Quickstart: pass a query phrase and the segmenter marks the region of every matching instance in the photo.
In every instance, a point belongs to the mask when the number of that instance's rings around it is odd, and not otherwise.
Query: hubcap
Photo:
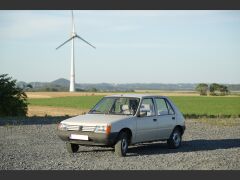
[[[180,133],[175,132],[173,135],[173,140],[176,146],[179,146],[181,138],[179,134]]]

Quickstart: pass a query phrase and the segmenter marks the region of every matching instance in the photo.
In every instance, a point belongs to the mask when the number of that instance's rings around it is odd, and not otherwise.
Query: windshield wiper
[[[97,110],[91,110],[90,113],[97,114],[103,114],[101,111]]]

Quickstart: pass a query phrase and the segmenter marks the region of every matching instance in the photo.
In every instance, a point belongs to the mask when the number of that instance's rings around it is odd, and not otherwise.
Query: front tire
[[[74,144],[67,142],[66,145],[67,151],[70,153],[76,153],[78,151],[79,147],[79,145],[75,144]]]
[[[121,132],[118,139],[117,143],[115,145],[115,154],[120,157],[122,157],[126,156],[126,155],[128,148],[129,141],[128,138],[128,134],[124,132]]]
[[[179,129],[177,128],[175,128],[172,133],[170,137],[167,141],[168,147],[171,149],[176,149],[180,147],[181,145],[182,139],[182,135]]]

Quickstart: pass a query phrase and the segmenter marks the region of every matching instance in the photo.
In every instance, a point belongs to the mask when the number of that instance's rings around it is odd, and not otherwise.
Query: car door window
[[[155,114],[155,110],[153,100],[152,98],[145,98],[145,100],[144,98],[140,107],[140,112],[147,112],[147,116],[155,116],[156,112]]]
[[[160,115],[168,115],[169,113],[167,105],[164,99],[162,98],[156,98],[155,101],[156,101],[157,109],[157,114]]]
[[[169,114],[171,115],[175,114],[175,113],[172,107],[168,101],[166,99],[167,108],[168,106]]]

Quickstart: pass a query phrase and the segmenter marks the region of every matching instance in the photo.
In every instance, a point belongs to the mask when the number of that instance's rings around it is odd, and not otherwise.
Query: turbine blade
[[[92,45],[88,42],[78,35],[75,36],[80,39],[95,49],[96,49],[96,47]]]
[[[58,49],[68,42],[74,38],[74,36],[73,36],[66,41],[57,47],[56,50]]]
[[[73,10],[71,11],[72,13],[72,32],[75,33],[75,29],[74,18]]]

